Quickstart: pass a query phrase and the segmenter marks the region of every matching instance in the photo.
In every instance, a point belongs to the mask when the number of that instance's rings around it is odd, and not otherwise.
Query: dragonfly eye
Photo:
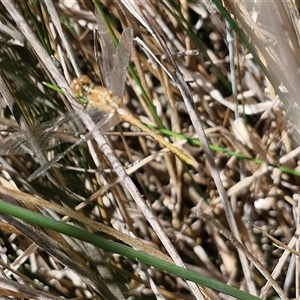
[[[73,80],[70,86],[74,96],[77,97],[84,97],[85,94],[88,93],[91,87],[92,83],[91,79],[86,75],[81,75],[80,77]]]

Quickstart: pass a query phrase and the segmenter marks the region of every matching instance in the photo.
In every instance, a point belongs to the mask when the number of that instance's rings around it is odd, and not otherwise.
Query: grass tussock
[[[48,299],[164,299],[246,299],[291,299],[299,297],[297,246],[299,216],[298,209],[300,175],[299,164],[299,70],[298,13],[296,5],[279,1],[272,3],[200,1],[19,1],[15,6],[12,1],[2,0],[1,4],[0,51],[0,83],[3,100],[0,121],[2,139],[0,143],[1,177],[0,195],[1,231],[1,263],[3,274],[0,280],[0,296],[13,298]],[[99,86],[105,86],[122,99],[123,105],[100,109],[94,97]],[[83,74],[88,75],[94,83],[93,90],[75,95],[70,86],[72,80]],[[140,123],[129,124],[130,118],[115,122],[125,115],[134,116],[156,133],[151,137],[138,128]],[[166,140],[176,146],[175,155],[165,145]],[[163,136],[163,141],[154,140],[155,135]]]

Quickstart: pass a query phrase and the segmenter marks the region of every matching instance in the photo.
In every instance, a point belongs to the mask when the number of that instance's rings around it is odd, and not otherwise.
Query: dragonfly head
[[[70,86],[73,94],[76,98],[85,98],[89,93],[89,92],[93,86],[93,84],[90,78],[86,75],[81,75],[80,77],[73,80]]]

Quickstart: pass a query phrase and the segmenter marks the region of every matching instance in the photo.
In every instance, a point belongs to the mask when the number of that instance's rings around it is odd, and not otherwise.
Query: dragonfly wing
[[[32,146],[27,139],[24,131],[20,129],[0,141],[0,155],[20,155],[27,154],[34,155],[34,150],[33,152]],[[53,120],[31,127],[31,131],[35,136],[39,143],[41,150],[50,149],[62,143],[62,140],[54,136],[55,130],[51,130],[51,125],[52,127],[56,118],[53,122]]]
[[[31,129],[33,133],[38,141],[41,149],[45,150],[53,148],[65,142],[74,142],[74,137],[78,136],[79,134],[85,132],[84,127],[78,117],[75,113],[70,112],[46,122],[36,125],[32,126]]]
[[[105,23],[103,18],[100,13],[96,10],[97,21],[98,21],[100,41],[102,53],[103,68],[103,72],[105,79],[107,89],[108,88],[117,96],[121,98],[123,96],[125,84],[125,80],[132,47],[133,43],[133,32],[131,28],[125,28],[120,38],[117,49],[114,43],[111,35]]]
[[[14,155],[29,154],[33,155],[33,152],[24,134],[21,130],[19,130],[6,137],[2,140],[0,142],[0,155],[4,156],[7,155]]]
[[[53,120],[31,127],[34,134],[40,142],[41,149],[50,149],[59,145],[66,142],[73,143],[77,140],[80,135],[85,133],[86,131],[85,127],[82,122],[80,117],[76,113],[70,112]],[[99,127],[104,130],[105,130],[104,124],[108,122],[109,118],[109,114],[94,108],[86,110],[86,113],[91,117],[95,124],[99,123]]]
[[[113,67],[114,55],[115,57],[116,51],[116,47],[113,41],[110,33],[106,25],[102,16],[96,8],[96,16],[98,25],[98,29],[100,40],[102,55],[103,69],[103,73],[106,86],[109,87],[111,86],[110,77],[110,73]]]
[[[132,46],[133,46],[133,33],[132,29],[128,27],[124,29],[119,41],[113,63],[113,67],[110,74],[110,80],[111,86],[108,87],[111,89],[115,95],[121,98],[123,97],[125,85],[127,70],[130,58]]]
[[[39,125],[34,126],[31,128],[32,132],[38,140],[41,150],[45,150],[53,148],[59,145],[64,142],[74,142],[74,137],[72,141],[69,135],[63,134],[56,130],[49,131],[49,125],[52,125],[52,121],[46,122]],[[32,146],[27,139],[25,133],[21,130],[19,130],[6,137],[0,141],[0,155],[20,155],[27,154],[34,155],[34,150],[33,152]]]
[[[32,132],[38,141],[42,150],[45,150],[53,148],[65,142],[74,143],[78,139],[79,135],[86,132],[85,127],[81,122],[80,117],[74,113],[71,112],[49,121],[31,127]],[[0,155],[18,155],[27,154],[34,155],[32,148],[26,138],[26,136],[22,130],[18,130],[0,141]],[[86,111],[93,120],[101,130],[107,130],[111,127],[110,114],[105,113],[97,109],[93,108]]]

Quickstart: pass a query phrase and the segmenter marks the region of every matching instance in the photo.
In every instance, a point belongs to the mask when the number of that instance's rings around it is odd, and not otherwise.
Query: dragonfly
[[[124,91],[128,65],[133,44],[133,31],[129,27],[124,29],[116,47],[103,20],[98,18],[100,42],[102,51],[103,71],[103,76],[107,87],[95,86],[92,81],[87,75],[83,75],[73,80],[70,86],[74,97],[84,99],[87,101],[90,108],[86,111],[96,125],[96,130],[103,130],[108,129],[116,125],[121,120],[130,123],[149,135],[171,151],[183,161],[190,165],[196,166],[195,160],[164,139],[160,134],[150,129],[130,112],[126,109],[122,103],[122,98]],[[41,149],[50,149],[60,144],[63,136],[64,142],[67,135],[79,136],[86,131],[78,116],[73,113],[68,113],[55,119],[32,127],[31,129],[33,133],[41,143]],[[32,153],[28,144],[22,131],[20,130],[0,141],[0,155]],[[65,151],[60,154],[38,169],[30,176],[29,180],[33,179],[45,172],[50,168],[65,155],[81,143],[92,137],[92,132],[79,139]]]

